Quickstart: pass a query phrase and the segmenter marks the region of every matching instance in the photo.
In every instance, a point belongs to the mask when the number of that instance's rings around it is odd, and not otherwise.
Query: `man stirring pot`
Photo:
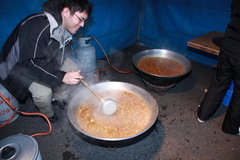
[[[1,72],[0,76],[5,87],[20,101],[31,95],[34,103],[40,112],[47,116],[51,122],[55,122],[59,119],[54,112],[52,106],[52,98],[59,100],[63,100],[58,94],[54,94],[54,88],[69,87],[69,86],[78,84],[83,77],[80,73],[81,72],[78,67],[71,59],[67,57],[70,52],[68,52],[68,44],[72,39],[72,35],[76,33],[80,27],[84,27],[85,20],[89,17],[92,11],[91,3],[86,0],[48,0],[43,4],[42,9],[43,13],[31,15],[23,19],[16,27],[8,38],[3,47],[0,56],[0,68]],[[74,72],[69,71],[73,68]]]

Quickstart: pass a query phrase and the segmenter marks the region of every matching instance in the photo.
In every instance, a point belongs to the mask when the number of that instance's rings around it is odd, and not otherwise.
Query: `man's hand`
[[[66,73],[62,81],[64,83],[70,85],[74,85],[79,83],[80,79],[82,79],[85,77],[81,76],[80,72],[82,71],[79,70],[77,71],[71,71]]]

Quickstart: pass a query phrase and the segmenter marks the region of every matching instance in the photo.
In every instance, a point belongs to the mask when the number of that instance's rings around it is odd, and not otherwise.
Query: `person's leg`
[[[232,58],[231,61],[232,67],[234,71],[234,88],[232,97],[226,113],[222,127],[222,131],[229,134],[239,134],[240,122],[240,65],[239,60]]]
[[[203,100],[198,109],[197,114],[199,119],[203,121],[207,120],[211,117],[213,116],[213,115],[219,107],[222,101],[223,97],[224,97],[232,79],[233,79],[233,73],[230,65],[228,62],[228,60],[229,56],[223,53],[220,53],[219,57],[219,61],[217,67],[216,73],[213,78],[211,82],[210,86]]]
[[[240,132],[240,100],[239,94],[240,95],[239,89],[235,89],[233,93],[231,101],[226,113],[222,127],[222,131],[229,134],[239,134]],[[238,87],[240,87],[239,85]]]
[[[48,87],[35,82],[34,82],[30,85],[29,90],[31,92],[33,100],[34,103],[39,110],[39,111],[45,115],[49,118],[53,116],[54,114],[52,107],[51,100],[52,102],[52,92],[51,88]]]

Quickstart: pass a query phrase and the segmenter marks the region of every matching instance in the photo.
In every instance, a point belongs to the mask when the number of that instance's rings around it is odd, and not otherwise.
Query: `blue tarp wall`
[[[137,42],[139,42],[151,48],[161,48],[174,51],[184,55],[190,59],[209,65],[215,64],[217,58],[208,54],[202,53],[197,53],[190,50],[187,46],[187,41],[214,30],[224,32],[226,28],[227,24],[230,20],[230,8],[231,0],[89,0],[94,6],[94,12],[90,18],[90,22],[86,24],[84,28],[80,29],[76,36],[75,35],[74,45],[77,45],[76,40],[79,35],[84,34],[84,36],[90,35],[96,38],[105,50],[108,55],[133,45]],[[8,0],[6,1],[0,0],[0,17],[1,21],[0,30],[0,49],[1,49],[5,41],[16,25],[26,16],[30,14],[40,12],[42,3],[46,0]],[[104,57],[103,52],[95,41],[90,42],[94,45],[97,51],[97,59]]]

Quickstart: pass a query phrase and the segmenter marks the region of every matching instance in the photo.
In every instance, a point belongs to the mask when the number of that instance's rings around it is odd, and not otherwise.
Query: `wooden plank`
[[[210,32],[201,36],[196,38],[189,41],[188,41],[187,45],[190,47],[204,51],[215,55],[219,55],[219,50],[220,50],[218,46],[213,43],[212,40],[213,37],[224,36],[224,33],[222,32],[217,31],[213,31],[211,32]]]

